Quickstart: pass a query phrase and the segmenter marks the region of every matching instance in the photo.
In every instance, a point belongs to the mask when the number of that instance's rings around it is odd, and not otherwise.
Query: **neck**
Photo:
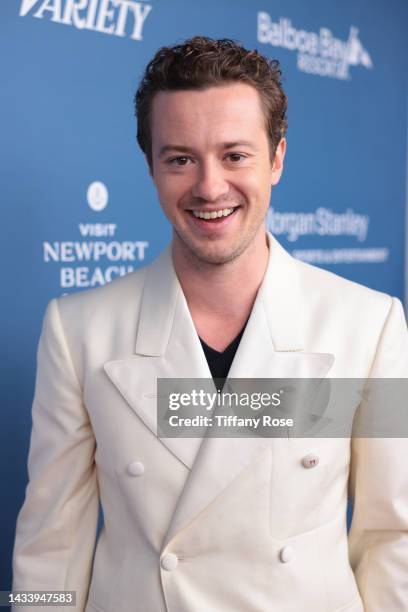
[[[259,288],[262,282],[268,262],[269,251],[265,228],[262,226],[252,242],[240,256],[225,264],[218,265],[200,261],[186,251],[178,241],[173,240],[172,248],[174,267],[188,304],[190,312],[199,334],[203,339],[218,334],[215,330],[225,326],[226,332],[224,340],[220,340],[220,346],[228,342],[228,336],[238,332],[245,323],[249,316]]]

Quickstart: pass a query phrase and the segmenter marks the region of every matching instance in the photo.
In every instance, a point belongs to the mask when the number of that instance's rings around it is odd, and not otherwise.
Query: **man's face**
[[[189,254],[207,263],[220,264],[236,259],[255,240],[264,240],[264,220],[269,206],[271,187],[279,181],[285,150],[285,139],[280,142],[272,165],[264,118],[258,92],[248,84],[234,83],[201,90],[160,92],[154,96],[151,121],[152,137],[152,162],[151,173],[164,212],[174,228],[174,239]]]

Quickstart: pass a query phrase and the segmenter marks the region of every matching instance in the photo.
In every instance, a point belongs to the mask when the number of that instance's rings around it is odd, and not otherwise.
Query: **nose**
[[[210,202],[214,202],[229,192],[229,186],[224,174],[225,172],[220,163],[215,160],[207,161],[200,166],[192,189],[192,195],[196,198]]]

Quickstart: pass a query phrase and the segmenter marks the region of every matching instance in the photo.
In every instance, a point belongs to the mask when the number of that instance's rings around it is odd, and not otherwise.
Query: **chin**
[[[194,254],[197,260],[203,263],[214,265],[222,265],[228,263],[236,258],[235,254],[229,254],[207,253],[203,253],[199,252]]]
[[[201,247],[194,245],[186,245],[191,256],[200,262],[215,265],[220,265],[228,263],[238,258],[247,246],[243,244],[222,248],[218,248],[214,245],[213,247],[205,246]]]

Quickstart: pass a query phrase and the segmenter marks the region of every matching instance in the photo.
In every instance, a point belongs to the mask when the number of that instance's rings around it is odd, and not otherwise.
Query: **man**
[[[272,188],[280,179],[285,155],[286,105],[278,65],[230,41],[195,37],[178,46],[160,49],[148,66],[136,96],[139,140],[162,207],[173,227],[173,244],[153,264],[97,289],[52,300],[46,312],[39,350],[26,500],[18,518],[14,558],[14,589],[76,590],[76,610],[132,612],[400,612],[408,610],[408,478],[404,465],[408,447],[404,439],[336,438],[156,438],[157,379],[228,377],[232,379],[406,377],[408,372],[408,334],[400,301],[292,259],[264,228]],[[348,483],[354,506],[352,529],[347,537],[346,514]],[[105,519],[91,567],[100,499]]]

